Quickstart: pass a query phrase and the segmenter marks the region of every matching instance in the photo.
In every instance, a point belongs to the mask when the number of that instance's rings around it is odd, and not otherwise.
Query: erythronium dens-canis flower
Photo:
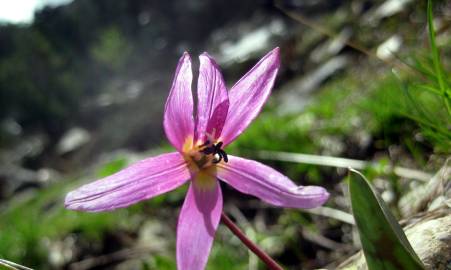
[[[188,53],[184,53],[179,61],[165,108],[163,125],[167,138],[177,151],[142,160],[112,175],[83,186],[71,192],[66,196],[65,203],[67,209],[92,212],[107,211],[128,206],[137,202],[154,197],[174,189],[189,181],[189,187],[178,219],[176,244],[177,264],[179,270],[196,270],[205,268],[216,230],[219,223],[223,206],[222,193],[218,179],[230,185],[242,193],[253,195],[270,204],[282,207],[299,208],[312,208],[322,205],[330,195],[324,188],[316,186],[298,186],[285,176],[273,169],[258,162],[226,154],[223,149],[240,135],[258,114],[270,94],[280,65],[279,56],[279,48],[275,48],[264,57],[228,91],[219,68],[213,59],[206,52],[199,56],[200,62],[197,95],[198,100],[196,118],[193,114],[194,105],[191,87],[192,81],[191,59]]]

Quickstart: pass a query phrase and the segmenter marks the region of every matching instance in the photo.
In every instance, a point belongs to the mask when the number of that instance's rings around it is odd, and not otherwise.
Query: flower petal
[[[270,204],[278,206],[296,208],[313,208],[322,205],[328,199],[329,194],[324,188],[317,186],[298,186],[285,176],[271,168],[258,162],[229,155],[229,163],[219,163],[217,170],[217,177],[229,184],[242,193],[253,195]]]
[[[198,83],[198,95],[197,116],[196,139],[204,143],[206,139],[205,135],[209,134],[214,137],[211,139],[216,139],[220,136],[227,114],[229,106],[229,102],[226,87],[221,73],[217,64],[207,53],[204,53],[199,56],[200,63]]]
[[[279,54],[279,48],[275,48],[265,56],[245,75],[235,84],[229,92],[229,99],[230,103],[229,110],[225,124],[223,128],[221,139],[224,143],[226,145],[233,141],[233,140],[242,133],[258,114],[266,101],[271,91],[280,65]]]
[[[188,138],[193,139],[194,135],[193,101],[192,90],[191,92],[192,76],[191,63],[190,56],[185,52],[179,61],[171,89],[166,103],[164,115],[164,127],[167,137],[170,142],[179,152],[183,152],[183,147]]]
[[[65,203],[66,208],[74,210],[93,212],[103,211],[107,211],[128,206],[135,203],[161,194],[176,188],[183,184],[191,177],[185,161],[179,153],[174,152],[142,160],[117,173],[81,187],[71,192],[66,196]]]
[[[204,188],[197,186],[195,182],[191,183],[180,214],[177,229],[177,262],[178,270],[204,270],[212,245],[215,233],[219,223],[223,206],[222,195],[219,182],[215,179],[215,183],[213,187],[209,188]]]

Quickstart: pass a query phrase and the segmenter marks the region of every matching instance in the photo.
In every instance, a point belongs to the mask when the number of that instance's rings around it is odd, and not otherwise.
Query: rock
[[[61,174],[57,171],[51,168],[40,168],[36,173],[36,179],[38,182],[43,184],[46,185],[56,181],[57,180],[61,177]]]
[[[346,2],[339,1],[317,0],[285,0],[283,1],[278,1],[277,4],[281,5],[286,9],[295,10],[299,12],[313,16],[319,14],[323,14],[325,11],[336,10]]]
[[[42,154],[48,138],[42,134],[38,134],[18,139],[16,144],[7,149],[0,149],[0,200],[11,197],[13,195],[17,192],[31,189],[39,187],[58,177],[59,174],[55,171],[50,169],[34,170],[24,166],[24,160],[29,159],[36,159]]]
[[[280,91],[278,111],[279,113],[283,114],[300,112],[308,102],[311,92],[316,89],[328,78],[340,70],[346,67],[349,62],[349,57],[340,55],[332,58],[316,69],[300,78],[291,81],[285,84],[284,86]]]
[[[341,155],[346,148],[346,146],[343,141],[339,136],[335,136],[323,135],[325,136],[320,136],[318,142],[321,148],[321,154],[327,156],[337,156]]]
[[[376,54],[380,59],[384,60],[388,60],[392,58],[393,58],[400,48],[402,44],[402,38],[397,33],[389,38],[377,47]]]
[[[409,217],[415,214],[423,211],[435,209],[441,205],[451,205],[451,159],[448,159],[444,166],[436,173],[432,179],[425,184],[418,186],[401,198],[398,205],[402,216],[405,217]]]
[[[2,164],[0,167],[0,199],[8,198],[19,192],[23,191],[42,187],[54,182],[60,178],[60,173],[54,169],[46,168],[42,168],[36,171],[30,169],[24,168],[15,164]]]
[[[315,63],[319,63],[329,58],[338,54],[346,45],[352,35],[352,30],[349,28],[344,28],[338,35],[324,43],[320,45],[312,51],[310,56],[311,60]]]
[[[102,107],[108,107],[114,105],[120,105],[125,104],[137,98],[142,94],[144,87],[144,83],[139,80],[125,80],[121,78],[116,79],[111,81],[107,86],[108,91],[104,91],[97,96],[94,100],[94,104],[90,104],[87,106]]]
[[[15,119],[11,118],[7,118],[0,122],[0,130],[11,136],[17,136],[21,135],[22,131],[22,127]]]
[[[65,154],[73,151],[78,149],[90,141],[91,137],[88,131],[84,129],[78,127],[74,127],[65,133],[62,137],[57,146],[57,152],[60,154]]]
[[[66,264],[72,260],[74,256],[74,250],[76,250],[76,238],[72,235],[70,235],[60,240],[53,241],[47,238],[43,239],[43,244],[47,247],[48,251],[48,260],[51,265],[56,268],[62,268]]]
[[[151,242],[151,247],[155,250],[167,250],[168,241],[164,236],[168,228],[161,223],[157,221],[148,221],[143,224],[138,233],[138,240],[137,244],[144,247],[148,246]]]
[[[36,187],[40,185],[36,180],[37,176],[35,171],[23,168],[14,164],[3,164],[0,168],[0,200],[2,199],[11,197],[14,193],[20,190],[24,190],[30,187]]]
[[[248,31],[244,33],[241,38],[234,42],[228,39],[219,43],[219,51],[215,57],[218,62],[221,66],[226,67],[231,65],[237,62],[241,63],[252,58],[255,58],[268,51],[277,45],[272,43],[272,41],[275,36],[281,36],[286,32],[286,27],[283,21],[279,19],[273,19],[270,23]],[[221,39],[226,37],[222,37]]]
[[[362,17],[366,18],[366,22],[371,25],[377,25],[381,19],[392,16],[404,10],[406,5],[414,1],[410,0],[387,0],[382,4],[377,7],[372,9],[365,15]]]
[[[451,212],[448,207],[444,217],[439,217],[429,220],[423,220],[413,225],[406,227],[405,231],[408,238],[416,253],[417,253],[427,269],[441,270],[450,269],[451,249]]]
[[[22,138],[13,146],[9,148],[5,149],[1,149],[0,154],[0,163],[1,161],[0,167],[6,163],[11,164],[16,163],[21,163],[24,158],[33,158],[39,156],[43,152],[45,145],[47,141],[47,137],[42,134],[37,134]]]

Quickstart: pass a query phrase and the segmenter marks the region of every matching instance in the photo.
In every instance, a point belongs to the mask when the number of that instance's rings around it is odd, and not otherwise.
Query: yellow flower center
[[[183,148],[183,154],[184,158],[187,163],[192,176],[193,181],[196,186],[201,189],[212,189],[216,184],[216,174],[217,166],[214,166],[218,163],[217,154],[212,151],[217,142],[211,142],[203,143],[199,141],[194,144],[192,137],[186,139]],[[210,151],[205,151],[208,147]]]
[[[183,148],[183,152],[184,158],[187,163],[189,168],[192,173],[196,173],[200,171],[208,168],[215,164],[215,154],[207,154],[201,151],[206,148],[204,147],[208,147],[212,145],[205,145],[204,143],[198,142],[195,144],[193,144],[193,139],[191,137],[186,139]],[[210,144],[214,145],[213,143]]]

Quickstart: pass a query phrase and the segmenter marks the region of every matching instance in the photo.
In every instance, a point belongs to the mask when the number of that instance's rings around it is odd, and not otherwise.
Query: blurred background
[[[397,0],[340,1],[336,0],[186,1],[32,0],[0,1],[0,257],[38,269],[175,269],[175,226],[186,187],[127,209],[98,214],[77,213],[63,209],[64,195],[72,189],[99,177],[108,175],[141,158],[170,150],[162,126],[163,110],[178,59],[187,50],[196,62],[198,54],[208,51],[221,66],[227,85],[231,86],[268,51],[277,46],[281,48],[282,65],[272,96],[259,117],[243,135],[227,149],[228,153],[257,159],[278,169],[299,184],[323,185],[333,194],[326,207],[337,211],[335,216],[326,211],[306,211],[276,209],[223,185],[226,211],[249,236],[289,269],[334,268],[360,248],[351,224],[344,180],[355,159],[383,193],[384,198],[395,208],[405,191],[426,180],[443,164],[451,149],[450,119],[440,98],[416,86],[437,84],[433,75],[428,76],[432,65],[428,40],[425,1]],[[207,269],[264,269],[257,259],[226,229],[220,226]],[[451,5],[449,1],[434,1],[434,21],[445,74],[449,76]],[[342,165],[331,164],[329,157],[347,158]],[[312,155],[294,158],[282,152]],[[396,173],[395,167],[406,168],[406,173]]]

